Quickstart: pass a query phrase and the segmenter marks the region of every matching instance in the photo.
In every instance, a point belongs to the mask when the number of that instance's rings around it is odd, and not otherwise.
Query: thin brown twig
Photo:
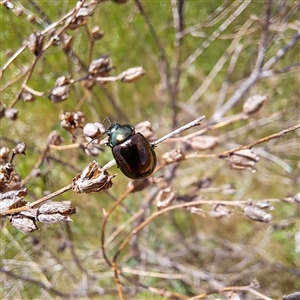
[[[209,292],[195,296],[189,299],[192,300],[203,299],[212,294],[218,294],[230,291],[244,291],[252,294],[258,297],[260,297],[260,299],[267,300],[274,300],[271,298],[267,297],[267,296],[260,293],[255,290],[250,286],[232,286],[228,287],[224,287],[214,291]]]

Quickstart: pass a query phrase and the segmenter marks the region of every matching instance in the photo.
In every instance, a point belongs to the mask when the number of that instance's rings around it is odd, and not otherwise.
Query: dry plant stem
[[[124,296],[122,292],[122,286],[119,279],[118,275],[118,271],[119,272],[115,263],[112,263],[112,269],[114,273],[114,278],[117,285],[118,292],[119,298],[121,300],[125,300]]]
[[[95,278],[95,277],[90,275],[84,268],[82,265],[81,261],[76,254],[73,243],[72,233],[69,222],[65,222],[65,226],[68,239],[68,246],[70,250],[73,260],[77,266],[79,270],[80,270],[89,277]]]
[[[250,149],[258,144],[266,142],[273,139],[283,137],[285,134],[298,129],[300,128],[300,125],[296,125],[291,127],[274,134],[265,137],[255,141],[247,145],[237,147],[220,153],[214,154],[201,154],[195,153],[189,154],[185,156],[185,159],[204,158],[216,158],[214,157],[220,158],[224,158],[230,155],[239,150],[246,149]]]
[[[196,126],[200,125],[202,120],[206,117],[204,116],[202,116],[189,123],[182,126],[166,135],[157,140],[150,144],[154,147],[168,139],[184,131]]]
[[[64,298],[68,298],[68,295],[63,293],[60,291],[52,287],[52,285],[43,283],[42,281],[37,281],[39,280],[29,278],[27,274],[27,276],[18,275],[10,271],[3,268],[0,268],[0,272],[1,272],[19,281],[24,282],[28,282],[32,283],[36,285],[44,290],[48,291],[59,297]]]
[[[251,143],[247,145],[238,147],[227,151],[225,151],[219,154],[216,155],[220,158],[222,158],[228,156],[233,153],[240,150],[245,149],[250,149],[258,144],[263,143],[276,138],[280,138],[284,136],[285,134],[296,130],[300,128],[300,124],[293,126],[283,130],[279,132],[265,137]]]
[[[27,85],[36,64],[38,60],[48,49],[53,44],[53,40],[51,38],[47,45],[43,48],[39,56],[35,57],[35,58],[23,83],[21,89],[18,94],[9,107],[10,108],[14,107],[15,103],[16,104],[20,97],[24,89],[24,86]],[[69,13],[60,20],[59,21],[52,24],[45,30],[40,34],[44,35],[49,30],[56,27],[61,21],[72,15],[77,13],[85,1],[81,1],[81,4],[75,9]],[[23,50],[21,51],[17,51],[16,55],[12,56],[13,60],[11,59],[9,60],[7,64],[6,63],[2,69],[1,68],[0,78],[1,80],[4,70],[25,50],[29,43],[27,41],[26,45],[19,49]],[[61,34],[68,28],[69,24],[65,24],[57,33],[57,37]]]
[[[0,93],[4,92],[7,88],[13,85],[18,81],[29,72],[29,67],[25,67],[21,72],[6,84],[1,86]]]
[[[261,69],[259,70],[254,69],[250,76],[246,79],[227,102],[214,113],[211,119],[211,123],[215,123],[219,121],[237,102],[241,100],[245,93],[255,84],[257,80],[264,76],[265,72],[270,71],[270,69],[280,58],[284,56],[286,52],[292,48],[300,37],[300,29],[285,46],[277,51],[277,53],[265,63]]]
[[[101,248],[103,256],[108,266],[112,267],[112,265],[106,254],[105,247],[105,230],[106,224],[108,219],[111,214],[116,208],[134,189],[135,188],[129,188],[114,204],[109,210],[108,212],[104,211],[104,216],[102,221],[101,232]]]
[[[192,300],[203,299],[212,294],[217,294],[230,291],[244,291],[252,294],[264,300],[274,300],[258,292],[249,286],[229,286],[231,287],[227,287],[221,288],[217,290],[203,294],[198,295],[191,298],[189,299]]]
[[[35,66],[39,58],[39,56],[37,57],[35,57],[33,62],[22,85],[22,87],[17,95],[13,101],[10,105],[9,108],[15,107],[14,106],[20,98],[21,95],[24,89],[23,86],[27,84],[33,72]]]
[[[242,4],[236,9],[236,11],[231,14],[230,15],[220,26],[220,27],[215,30],[209,37],[206,41],[204,41],[202,45],[191,54],[185,61],[182,65],[181,68],[185,70],[186,69],[203,53],[205,49],[207,49],[216,38],[242,13],[251,2],[252,1],[244,1],[242,2],[238,2]]]
[[[1,69],[0,72],[0,80],[1,80],[5,70],[9,67],[10,64],[14,62],[14,61],[27,47],[28,43],[26,44],[20,48],[19,48],[17,52],[15,52],[15,54],[10,57],[10,58],[4,65]]]
[[[50,194],[40,199],[33,202],[32,202],[26,206],[23,206],[18,208],[7,210],[1,210],[0,212],[0,216],[3,216],[15,214],[23,211],[27,211],[59,195],[62,194],[67,191],[71,190],[72,186],[72,184],[70,184],[62,188],[57,191]]]
[[[172,95],[172,86],[170,81],[169,72],[169,67],[167,59],[164,48],[161,44],[157,34],[148,17],[144,9],[142,2],[139,0],[135,0],[135,3],[137,7],[144,19],[147,25],[155,43],[159,51],[159,56],[161,64],[162,65],[159,65],[160,70],[159,70],[161,78],[163,79],[169,96],[170,98],[171,106],[173,110],[173,114],[172,119],[173,127],[176,127],[177,120],[177,115],[175,103],[174,103]]]
[[[206,205],[216,205],[216,204],[228,206],[233,206],[242,207],[249,203],[249,200],[232,201],[224,200],[197,200],[199,201],[194,201],[175,205],[167,207],[159,211],[155,212],[147,219],[137,227],[127,236],[119,247],[113,259],[114,263],[116,261],[118,256],[124,248],[128,243],[132,237],[136,234],[154,219],[159,216],[169,211],[182,208],[186,208],[191,206]],[[264,199],[270,202],[279,202],[284,200],[276,199]]]

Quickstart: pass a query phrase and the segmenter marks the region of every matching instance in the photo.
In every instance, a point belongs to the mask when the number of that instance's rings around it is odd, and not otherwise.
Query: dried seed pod
[[[100,30],[100,27],[98,26],[94,26],[92,30],[92,37],[93,41],[95,41],[99,40],[104,36],[104,32]]]
[[[295,202],[296,202],[300,203],[300,193],[297,193],[293,198]]]
[[[39,56],[41,54],[43,47],[44,37],[42,34],[38,33],[34,33],[30,35],[28,45],[29,50],[35,54],[35,56]]]
[[[91,142],[97,144],[100,142],[100,136],[106,132],[105,127],[100,123],[97,122],[93,123],[87,123],[83,128],[83,134],[88,142]]]
[[[154,132],[154,130],[152,126],[151,122],[147,121],[145,121],[138,123],[135,127],[135,131],[136,133],[139,132],[147,139],[148,139],[153,136]]]
[[[67,52],[67,53],[72,49],[73,41],[73,37],[66,34],[64,34],[63,37],[63,50]]]
[[[160,190],[157,195],[155,201],[155,203],[158,209],[164,208],[170,205],[171,203],[175,198],[176,192],[174,192],[172,191],[172,187],[167,187],[167,188]]]
[[[51,224],[55,224],[63,222],[72,222],[72,219],[68,216],[62,215],[58,213],[54,213],[56,214],[39,214],[37,217],[38,221],[44,224],[51,225]]]
[[[36,23],[37,20],[35,15],[31,14],[28,14],[26,19],[27,19],[28,22],[32,23]]]
[[[70,76],[61,76],[56,79],[55,87],[63,86],[71,84],[70,83]]]
[[[70,87],[66,85],[62,86],[60,86],[53,88],[50,94],[49,99],[54,103],[58,103],[63,101],[67,99],[69,96]]]
[[[6,110],[5,111],[5,117],[10,120],[16,120],[18,117],[18,110],[14,108],[10,108]]]
[[[194,206],[189,206],[185,208],[187,209],[186,210],[193,214],[202,215],[200,216],[206,217],[205,212],[204,210],[198,207]]]
[[[74,132],[76,128],[82,128],[84,121],[84,116],[82,112],[80,111],[76,112],[62,112],[60,115],[61,122],[61,126],[69,132],[72,133]]]
[[[22,188],[22,179],[20,175],[21,174],[19,174],[15,172],[13,172],[11,176],[11,179],[8,185],[7,186],[7,190],[17,190]]]
[[[121,73],[118,77],[122,82],[129,83],[134,82],[141,78],[145,73],[143,67],[135,67],[128,69]]]
[[[68,28],[74,30],[82,26],[87,23],[86,22],[87,18],[93,14],[93,13],[86,4],[77,11],[75,18],[74,16],[69,17],[66,21],[66,24],[68,24]]]
[[[33,218],[26,217],[19,214],[17,215],[13,215],[10,219],[11,224],[20,231],[26,234],[27,234],[33,231],[38,230],[35,219]]]
[[[16,190],[12,190],[2,193],[0,193],[0,209],[9,209],[17,207],[24,205],[24,201],[23,200],[24,198],[27,194],[27,189],[25,188],[21,188],[23,189]]]
[[[187,141],[188,143],[193,149],[203,151],[203,150],[212,149],[218,144],[218,139],[215,137],[211,136],[207,136],[203,135],[204,136],[196,136]]]
[[[96,161],[92,161],[83,171],[83,172],[78,174],[72,181],[72,190],[78,194],[82,193],[86,193],[97,192],[104,189],[109,189],[113,184],[111,180],[116,175],[109,175],[107,171],[100,166]]]
[[[29,102],[34,101],[34,97],[33,94],[27,91],[24,91],[23,93],[22,91],[21,98],[24,102]]]
[[[258,94],[247,99],[243,106],[243,113],[247,115],[249,115],[257,112],[261,108],[264,103],[268,98],[266,95],[262,95]]]
[[[26,149],[26,144],[23,142],[19,143],[18,143],[12,151],[14,155],[21,154],[26,155],[25,151]]]
[[[230,166],[230,167],[243,170],[244,169],[248,169],[254,173],[255,172],[256,172],[255,164],[259,161],[259,156],[252,150],[254,149],[243,149],[233,153],[230,157],[226,158]]]
[[[60,145],[62,143],[62,139],[58,133],[56,132],[58,131],[52,131],[49,135],[47,139],[48,146],[49,145]]]
[[[75,214],[76,212],[76,208],[71,205],[71,201],[66,201],[58,202],[54,201],[50,201],[41,205],[38,209],[38,214],[51,214],[58,213],[64,215],[68,215]]]
[[[230,211],[226,206],[219,204],[215,205],[214,205],[210,211],[209,214],[211,217],[216,218],[226,217],[230,216],[231,212]]]
[[[112,70],[113,68],[114,67],[110,66],[110,57],[107,55],[102,55],[101,57],[92,61],[89,66],[88,70],[89,74],[96,77],[97,76],[99,76],[104,77],[108,75],[108,72]]]
[[[250,205],[243,208],[244,214],[247,217],[255,221],[264,222],[269,222],[272,218],[271,214],[270,214],[266,212],[262,209],[258,207]]]
[[[8,147],[1,147],[0,150],[0,165],[2,165],[8,162],[9,160],[9,151],[10,151]]]
[[[5,1],[2,1],[2,3],[7,9],[11,9],[14,8],[13,3],[12,5],[11,1],[7,0],[3,0]]]
[[[84,152],[89,156],[98,156],[101,151],[103,150],[99,144],[90,143],[88,146],[84,147]]]
[[[11,177],[14,171],[14,167],[11,163],[7,163],[3,165],[0,165],[0,191],[3,191],[7,186],[10,182],[11,181]]]
[[[168,164],[175,162],[178,162],[184,159],[184,155],[181,149],[180,148],[176,148],[170,151],[171,152],[164,153],[162,157],[164,161]]]

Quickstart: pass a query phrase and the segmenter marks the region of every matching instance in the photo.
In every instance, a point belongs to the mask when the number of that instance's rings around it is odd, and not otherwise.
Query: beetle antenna
[[[107,117],[106,116],[102,123],[103,126],[106,121],[109,123],[110,126],[112,124],[109,118]]]
[[[99,138],[99,137],[105,133],[107,132],[105,131],[104,133],[97,136],[91,139],[85,146],[86,149],[89,145],[90,144],[95,140]]]

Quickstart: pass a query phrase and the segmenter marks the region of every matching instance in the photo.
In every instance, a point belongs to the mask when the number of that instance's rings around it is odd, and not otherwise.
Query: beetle
[[[136,133],[134,127],[127,124],[121,125],[118,123],[112,123],[106,132],[108,136],[108,140],[106,144],[108,146],[112,149],[112,153],[116,162],[118,167],[124,175],[132,179],[143,179],[151,175],[155,169],[157,160],[154,148],[149,142],[142,134],[138,132]]]

